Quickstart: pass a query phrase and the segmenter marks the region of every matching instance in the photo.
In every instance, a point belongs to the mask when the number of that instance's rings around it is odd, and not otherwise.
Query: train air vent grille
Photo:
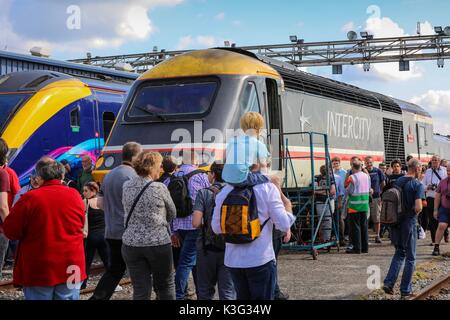
[[[383,118],[384,139],[385,149],[385,161],[388,163],[395,159],[400,159],[403,163],[405,159],[405,151],[404,140],[403,125],[402,121],[395,120],[386,118]]]
[[[277,66],[273,66],[281,75],[287,88],[312,94],[342,101],[374,109],[391,112],[398,114],[402,114],[400,107],[391,99],[389,97],[366,90],[344,83],[304,72],[285,69]]]

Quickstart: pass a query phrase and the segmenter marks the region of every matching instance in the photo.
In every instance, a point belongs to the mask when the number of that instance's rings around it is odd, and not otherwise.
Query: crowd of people
[[[129,142],[122,147],[122,164],[110,171],[99,185],[92,177],[92,160],[88,155],[82,156],[82,170],[75,176],[67,160],[59,162],[46,156],[38,161],[30,178],[30,185],[20,189],[17,177],[7,164],[8,145],[0,138],[0,260],[2,264],[10,243],[18,245],[13,273],[13,285],[22,287],[26,299],[79,299],[80,289],[85,288],[96,251],[102,260],[105,270],[90,299],[107,300],[111,298],[127,270],[133,287],[133,300],[150,300],[153,291],[160,300],[186,300],[191,273],[198,300],[212,300],[217,295],[220,300],[256,300],[289,299],[278,287],[277,260],[281,245],[290,241],[291,227],[296,220],[290,200],[282,192],[281,179],[269,172],[270,156],[266,146],[258,140],[265,123],[260,113],[248,112],[241,117],[242,135],[232,138],[227,147],[225,163],[214,162],[205,170],[200,170],[197,154],[184,149],[181,165],[177,165],[174,158],[151,151],[144,151],[139,143]],[[430,230],[434,256],[440,254],[439,245],[443,239],[448,242],[447,230],[450,217],[450,166],[434,155],[429,168],[423,168],[419,160],[409,157],[404,168],[400,159],[375,167],[373,158],[369,156],[362,159],[356,156],[350,159],[350,170],[343,170],[339,156],[332,159],[332,170],[322,165],[319,175],[312,181],[319,187],[330,185],[329,191],[320,187],[315,196],[317,214],[323,215],[318,241],[327,242],[334,237],[343,245],[348,245],[347,254],[369,253],[369,221],[372,225],[376,243],[381,243],[387,230],[396,252],[382,289],[391,294],[402,265],[405,264],[400,290],[403,297],[411,295],[411,282],[415,264],[415,248],[421,229]],[[401,188],[403,196],[404,216],[396,226],[382,224],[383,194],[392,188]],[[335,235],[331,227],[333,219],[339,222],[339,233]]]

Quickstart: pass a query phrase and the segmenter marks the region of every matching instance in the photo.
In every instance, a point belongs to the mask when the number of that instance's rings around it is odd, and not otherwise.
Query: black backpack
[[[164,183],[165,180],[172,177],[172,175],[168,173],[163,173],[157,181],[158,182]]]
[[[225,249],[225,242],[223,237],[214,233],[212,229],[211,223],[214,210],[215,206],[215,202],[214,200],[211,208],[207,208],[207,212],[203,213],[202,238],[203,249],[206,255],[207,250],[224,251]],[[213,193],[214,197],[212,198],[215,199],[216,195],[220,192],[223,186],[214,185],[206,189]]]
[[[189,179],[195,175],[205,173],[205,171],[201,170],[194,170],[188,174],[181,176],[172,176],[169,183],[168,188],[169,191],[176,208],[176,214],[177,218],[183,218],[188,216],[192,214],[193,205],[190,196],[188,185]]]

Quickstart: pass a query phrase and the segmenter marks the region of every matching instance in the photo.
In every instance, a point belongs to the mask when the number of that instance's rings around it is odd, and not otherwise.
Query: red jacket
[[[59,180],[52,180],[45,183],[38,189],[32,190],[22,195],[5,220],[3,226],[6,237],[12,240],[19,240],[13,274],[13,285],[27,287],[34,286],[53,286],[65,283],[73,278],[73,265],[79,267],[79,280],[86,279],[83,239],[83,229],[85,217],[84,203],[76,190],[63,185]]]

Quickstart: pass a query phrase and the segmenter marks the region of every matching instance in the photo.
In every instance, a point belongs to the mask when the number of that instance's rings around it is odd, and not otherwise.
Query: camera
[[[431,190],[434,191],[438,188],[437,184],[432,184],[431,186]]]

